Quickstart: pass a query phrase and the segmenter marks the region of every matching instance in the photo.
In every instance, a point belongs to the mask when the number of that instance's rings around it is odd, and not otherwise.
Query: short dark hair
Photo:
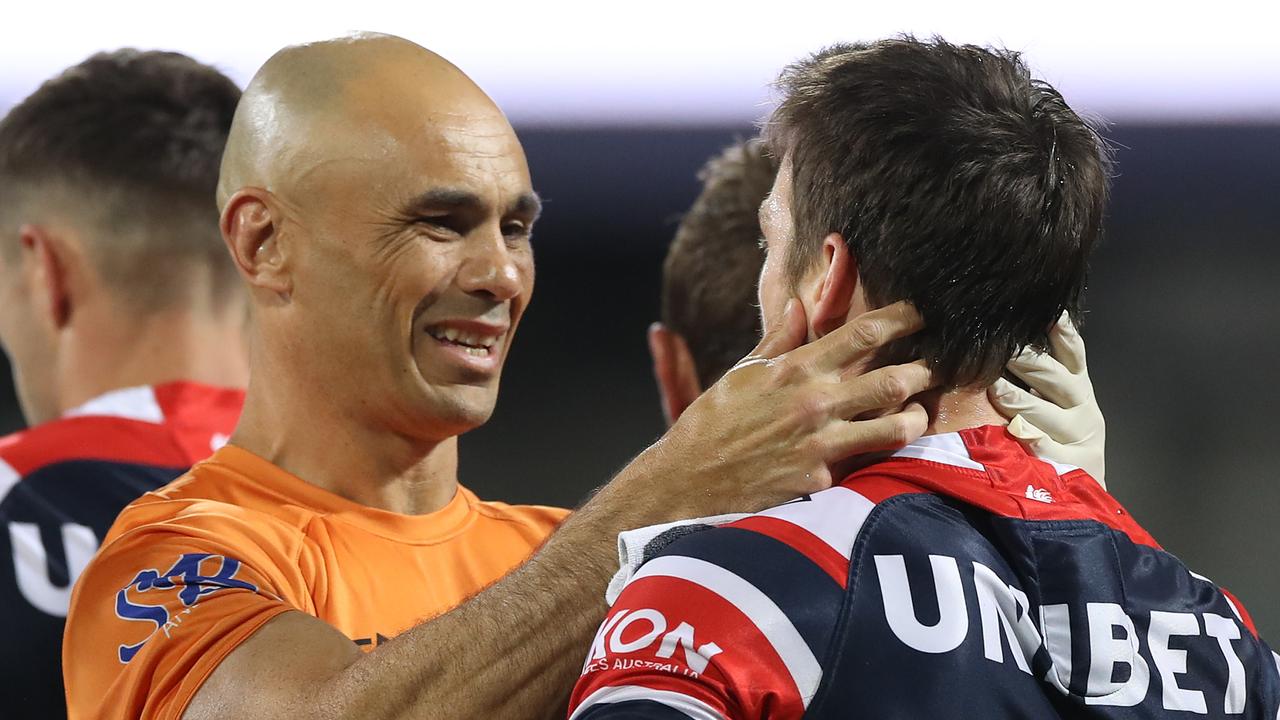
[[[756,301],[756,285],[763,260],[757,210],[770,191],[778,166],[759,139],[737,142],[709,160],[697,174],[704,189],[680,222],[664,263],[662,286],[662,318],[664,323],[683,336],[691,352],[703,388],[709,386],[752,350],[759,340],[761,323]]]
[[[240,92],[236,84],[215,69],[178,53],[124,49],[95,55],[46,82],[0,120],[0,213],[8,222],[37,202],[55,203],[59,212],[74,212],[88,221],[92,237],[88,237],[88,255],[104,278],[127,297],[149,302],[172,301],[189,282],[183,270],[196,267],[210,268],[216,292],[235,286],[235,272],[220,239],[215,194],[221,157]]]
[[[764,128],[773,152],[789,162],[793,180],[792,216],[796,235],[785,269],[794,282],[815,263],[823,238],[836,231],[846,239],[873,307],[904,299],[914,303],[928,324],[924,331],[895,345],[883,358],[888,363],[915,357],[927,359],[946,388],[991,383],[1015,352],[1026,346],[1044,348],[1048,330],[1065,309],[1079,320],[1090,250],[1100,238],[1111,167],[1106,146],[1092,125],[1081,118],[1049,84],[1033,78],[1017,52],[905,37],[860,46],[836,45],[785,68],[778,82],[783,98]]]

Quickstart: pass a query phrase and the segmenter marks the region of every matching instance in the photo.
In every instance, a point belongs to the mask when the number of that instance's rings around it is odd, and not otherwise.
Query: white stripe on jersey
[[[1235,603],[1215,582],[1208,578],[1193,571],[1188,570],[1189,574],[1194,578],[1210,584],[1215,588],[1227,603],[1238,621],[1243,624],[1244,620],[1242,615]]]
[[[1278,674],[1280,674],[1280,654],[1273,652],[1272,655],[1277,667]],[[1276,720],[1280,720],[1280,707],[1277,711],[1277,716]]]
[[[798,526],[817,536],[847,560],[862,526],[875,504],[864,496],[848,488],[837,486],[817,493],[808,501],[792,502],[762,511],[759,515],[786,521]]]
[[[822,669],[812,651],[784,612],[766,595],[753,585],[730,571],[703,560],[682,556],[660,556],[642,566],[632,582],[645,577],[661,576],[682,579],[700,586],[722,597],[745,615],[755,628],[761,632],[782,660],[798,690],[805,708],[816,693],[822,677]]]
[[[894,457],[916,458],[964,468],[985,471],[985,466],[973,460],[961,437],[956,433],[944,433],[942,434],[922,437],[894,453]]]
[[[639,686],[606,686],[594,692],[585,699],[572,714],[568,720],[575,720],[594,705],[644,700],[658,703],[680,712],[694,720],[724,720],[723,716],[710,706],[695,698],[677,692],[652,689]]]
[[[2,459],[0,459],[0,501],[4,501],[11,489],[21,481],[22,477],[15,469]]]

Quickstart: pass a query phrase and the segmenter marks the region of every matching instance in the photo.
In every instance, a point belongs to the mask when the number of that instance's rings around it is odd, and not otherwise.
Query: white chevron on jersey
[[[10,491],[22,479],[22,475],[0,457],[0,502],[4,499]]]
[[[695,558],[671,555],[658,557],[642,566],[631,582],[647,577],[670,577],[684,580],[700,586],[718,595],[744,614],[749,622],[765,637],[785,665],[806,707],[816,693],[822,677],[822,668],[810,648],[784,612],[766,595],[753,585],[734,573],[711,563]]]
[[[654,702],[678,711],[695,720],[725,720],[721,714],[710,706],[693,697],[680,693],[637,686],[608,686],[599,689],[587,697],[570,716],[569,720],[576,720],[594,705],[618,703],[630,701],[645,701]]]
[[[1244,620],[1242,615],[1232,598],[1223,591],[1221,594],[1237,619],[1243,624]],[[1221,586],[1210,579],[1198,573],[1188,570],[1189,574],[1196,579],[1208,583],[1218,590]]]
[[[763,511],[758,515],[786,521],[805,529],[822,540],[847,560],[850,556],[853,545],[875,503],[853,490],[841,486],[837,486],[815,494],[807,501],[792,502]]]

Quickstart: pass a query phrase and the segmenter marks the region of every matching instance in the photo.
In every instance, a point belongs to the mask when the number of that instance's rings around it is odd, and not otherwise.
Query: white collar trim
[[[951,432],[922,437],[894,453],[893,457],[915,458],[985,472],[986,467],[972,459],[966,446],[958,433]]]
[[[151,423],[160,424],[165,421],[165,417],[151,386],[140,386],[110,391],[66,412],[63,417],[96,416],[110,416]]]

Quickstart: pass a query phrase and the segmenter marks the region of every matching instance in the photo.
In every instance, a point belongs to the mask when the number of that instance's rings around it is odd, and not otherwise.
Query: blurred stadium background
[[[492,423],[462,440],[462,480],[486,497],[572,506],[660,432],[662,421],[649,370],[644,330],[657,316],[659,266],[676,221],[698,189],[694,174],[704,159],[737,137],[749,136],[768,104],[767,84],[783,64],[834,40],[868,40],[906,31],[1023,50],[1038,73],[1061,88],[1074,107],[1106,119],[1119,162],[1106,244],[1095,255],[1086,328],[1092,375],[1108,421],[1108,480],[1112,490],[1165,545],[1198,571],[1232,589],[1250,606],[1265,636],[1280,638],[1280,537],[1280,416],[1280,281],[1280,51],[1259,4],[1219,3],[1185,15],[1138,4],[1078,2],[1067,5],[922,3],[860,7],[855,3],[653,3],[627,11],[595,3],[533,3],[466,8],[362,3],[341,10],[227,3],[206,8],[209,17],[176,17],[174,6],[154,3],[9,6],[0,49],[0,112],[54,73],[97,50],[128,46],[182,50],[227,72],[242,85],[269,54],[282,45],[366,28],[402,34],[444,54],[475,77],[511,115],[524,141],[538,189],[549,202],[536,234],[538,288],[506,371],[501,401]],[[5,368],[0,396],[0,432],[22,426]]]

